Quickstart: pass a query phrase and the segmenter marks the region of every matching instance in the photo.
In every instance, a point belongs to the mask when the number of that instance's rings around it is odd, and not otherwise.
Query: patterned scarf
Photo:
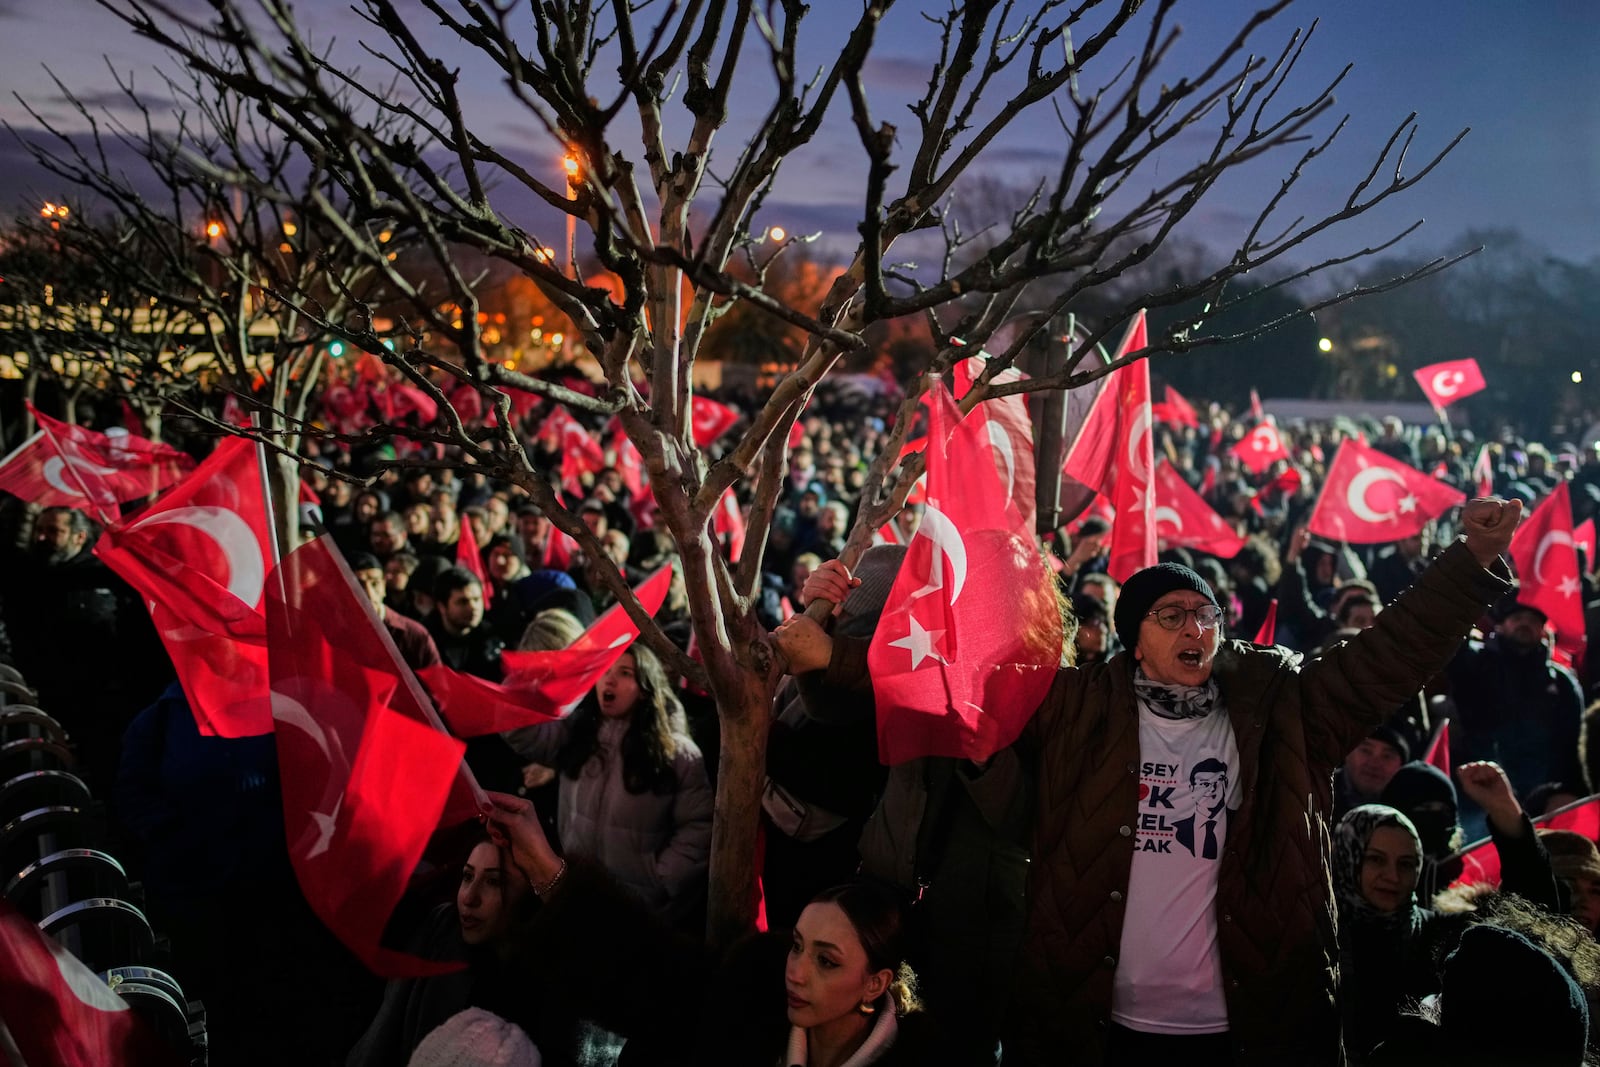
[[[1134,682],[1137,699],[1158,716],[1172,720],[1183,720],[1207,717],[1220,705],[1220,693],[1216,682],[1210,678],[1201,686],[1169,685],[1155,682],[1146,676],[1141,668],[1136,670]]]

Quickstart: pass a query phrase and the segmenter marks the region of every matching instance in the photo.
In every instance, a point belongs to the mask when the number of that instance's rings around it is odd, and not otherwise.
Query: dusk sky
[[[1358,247],[1423,216],[1427,224],[1409,247],[1416,250],[1450,248],[1468,228],[1511,228],[1560,257],[1587,262],[1600,252],[1600,16],[1592,0],[1536,0],[1512,6],[1500,0],[1302,0],[1260,35],[1257,49],[1275,52],[1293,27],[1321,18],[1304,66],[1293,83],[1306,95],[1348,61],[1356,65],[1338,93],[1337,113],[1353,117],[1326,161],[1307,175],[1298,208],[1306,212],[1340,202],[1395,124],[1414,110],[1421,124],[1409,168],[1413,170],[1463,127],[1473,127],[1466,140],[1429,180],[1347,234],[1343,245]],[[6,89],[0,115],[22,129],[33,124],[11,96],[19,93],[55,117],[66,117],[44,65],[91,101],[111,87],[104,56],[120,69],[133,70],[142,91],[157,88],[148,71],[155,56],[90,0],[0,0],[0,85]],[[843,109],[777,187],[762,218],[852,244],[861,198],[861,154]],[[913,0],[901,0],[881,32],[867,86],[877,120],[900,123],[902,149],[914,130],[902,104],[921,88],[932,40]],[[1043,109],[994,148],[985,171],[1018,186],[1052,170],[1063,141],[1052,114]],[[1235,0],[1191,0],[1175,13],[1185,35],[1169,69],[1173,80],[1194,70],[1255,7]],[[1220,242],[1274,187],[1290,161],[1281,156],[1220,189],[1196,214],[1193,236]],[[466,100],[480,131],[527,147],[527,159],[555,156],[497,82],[468,79]],[[858,0],[812,0],[812,16],[801,37],[812,64],[837,51],[843,33],[861,7]],[[0,153],[0,201],[7,207],[69,193],[35,172],[10,141]],[[298,8],[318,33],[352,43],[362,30],[342,3],[307,3]],[[730,135],[765,103],[769,80],[754,63],[739,92]],[[466,59],[464,51],[440,46],[444,53]]]

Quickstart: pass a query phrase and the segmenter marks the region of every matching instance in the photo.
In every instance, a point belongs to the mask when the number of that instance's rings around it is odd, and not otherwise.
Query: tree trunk
[[[755,928],[756,913],[757,839],[765,774],[766,750],[776,680],[754,667],[742,667],[725,678],[713,674],[712,681],[717,700],[721,741],[711,851],[707,931],[708,943],[715,949],[724,949]]]

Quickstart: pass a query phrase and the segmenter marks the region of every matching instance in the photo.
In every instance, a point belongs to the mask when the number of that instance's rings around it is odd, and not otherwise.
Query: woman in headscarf
[[[1439,990],[1438,947],[1453,941],[1471,920],[1470,914],[1442,914],[1418,902],[1417,887],[1426,857],[1421,839],[1412,821],[1395,808],[1376,804],[1354,807],[1337,825],[1332,842],[1334,885],[1339,912],[1340,969],[1345,1046],[1353,1062],[1362,1064],[1375,1046],[1385,1038],[1407,1004]],[[1491,833],[1501,860],[1503,890],[1555,911],[1560,905],[1549,860],[1501,769],[1491,762],[1464,764],[1458,771],[1463,790],[1489,812]]]

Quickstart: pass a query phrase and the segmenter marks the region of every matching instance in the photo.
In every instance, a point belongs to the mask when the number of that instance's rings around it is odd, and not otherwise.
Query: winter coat
[[[625,787],[620,743],[628,727],[627,719],[601,719],[597,748],[576,777],[563,773],[559,776],[558,827],[563,850],[590,856],[654,910],[681,918],[695,907],[702,892],[709,861],[714,796],[699,749],[687,736],[678,736],[673,768],[677,786],[668,793],[632,793]],[[534,727],[518,734],[518,754],[530,761],[554,767],[571,734],[570,718]]]
[[[1509,574],[1501,562],[1487,572],[1460,543],[1452,547],[1369,629],[1310,664],[1283,648],[1258,648],[1241,641],[1226,642],[1213,668],[1240,752],[1242,805],[1232,818],[1215,901],[1230,1028],[1239,1064],[1339,1062],[1335,921],[1327,854],[1332,772],[1382,717],[1441,670],[1483,609],[1507,590]],[[1006,1045],[1007,1063],[1059,1063],[1066,1048],[1078,1064],[1102,1063],[1134,845],[1133,818],[1138,803],[1139,736],[1132,657],[1121,654],[1102,665],[1061,671],[1024,737],[1037,751],[1037,807],[1029,888],[1029,919],[1013,1012],[1015,1038]]]
[[[1414,902],[1395,914],[1377,913],[1360,895],[1361,866],[1373,830],[1382,825],[1400,825],[1416,838],[1416,830],[1390,807],[1371,805],[1357,808],[1335,831],[1332,855],[1335,894],[1339,911],[1341,1002],[1345,1047],[1355,1064],[1367,1063],[1373,1048],[1395,1034],[1403,1010],[1441,989],[1441,963],[1468,925],[1480,918],[1473,912],[1444,913]],[[1500,859],[1502,889],[1554,914],[1560,912],[1560,897],[1548,855],[1525,814],[1519,835],[1510,837],[1490,829]]]

